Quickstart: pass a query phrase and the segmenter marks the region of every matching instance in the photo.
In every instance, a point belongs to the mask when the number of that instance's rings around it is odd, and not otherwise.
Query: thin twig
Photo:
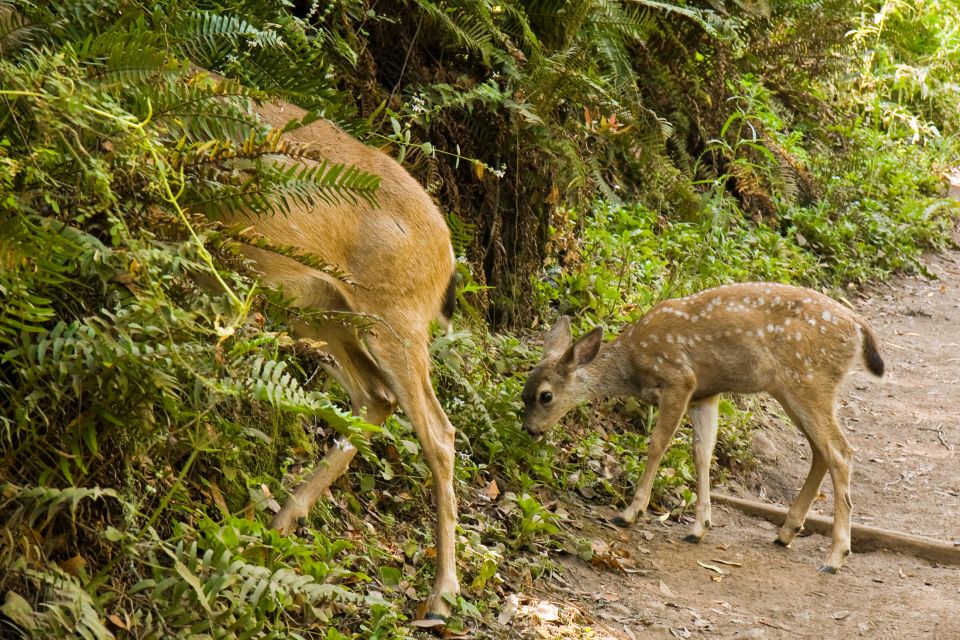
[[[920,427],[918,428],[921,430],[931,431],[937,433],[939,441],[947,449],[952,451],[953,447],[946,440],[942,428],[942,422],[936,428]]]

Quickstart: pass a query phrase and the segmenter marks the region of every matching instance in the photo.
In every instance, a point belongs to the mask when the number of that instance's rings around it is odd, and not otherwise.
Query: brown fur
[[[710,459],[716,440],[719,394],[725,392],[752,393],[767,392],[777,399],[810,442],[813,453],[810,473],[776,540],[787,546],[799,531],[826,472],[830,470],[835,492],[834,544],[822,571],[837,571],[849,552],[850,509],[849,478],[852,449],[837,424],[834,407],[839,385],[858,356],[874,374],[881,375],[884,367],[871,331],[860,317],[831,299],[812,290],[771,283],[746,283],[715,288],[684,298],[662,302],[605,347],[597,329],[573,344],[567,319],[561,319],[545,340],[544,357],[528,378],[523,394],[525,429],[537,435],[578,403],[603,395],[631,395],[659,406],[659,417],[651,435],[646,468],[632,504],[620,515],[619,522],[630,525],[647,507],[657,468],[687,408],[694,426],[694,455],[698,475],[696,521],[688,539],[699,542],[710,525],[709,476]]]
[[[273,241],[298,247],[317,255],[348,274],[351,285],[280,255],[250,247],[246,252],[269,285],[282,286],[299,306],[348,311],[375,319],[374,329],[362,335],[352,328],[333,322],[317,327],[301,323],[291,328],[299,337],[322,341],[337,365],[326,367],[350,395],[355,413],[364,413],[370,422],[380,423],[400,404],[414,426],[433,474],[438,520],[436,581],[424,612],[430,616],[445,616],[449,610],[441,595],[455,595],[459,590],[455,562],[456,505],[453,487],[454,430],[435,397],[430,380],[428,346],[430,322],[452,313],[454,257],[446,221],[422,186],[393,159],[379,151],[362,144],[325,120],[318,120],[285,134],[286,138],[332,162],[349,164],[381,177],[375,204],[362,200],[323,204],[307,209],[292,201],[290,214],[242,220]],[[336,478],[344,472],[357,450],[348,442],[340,441],[293,494],[273,521],[273,526],[288,533]],[[275,102],[257,108],[264,121],[280,129],[290,120],[304,117],[305,111],[291,104]]]

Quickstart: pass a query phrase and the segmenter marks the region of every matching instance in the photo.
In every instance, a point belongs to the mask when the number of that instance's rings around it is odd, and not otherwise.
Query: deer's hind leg
[[[302,326],[295,327],[296,333],[302,337],[312,337],[321,339],[326,343],[322,348],[334,358],[334,364],[325,367],[350,396],[354,415],[362,415],[371,424],[380,424],[395,410],[396,401],[382,372],[361,341],[356,330],[350,327],[328,323],[319,331],[310,327]],[[358,449],[345,438],[340,437],[316,467],[290,495],[270,525],[284,534],[289,534],[299,520],[306,517],[311,509],[331,484],[345,472]]]
[[[430,378],[430,360],[425,330],[415,337],[416,332],[396,333],[383,332],[370,342],[371,350],[380,364],[401,407],[414,427],[433,476],[433,493],[436,510],[437,569],[432,592],[421,606],[423,615],[428,618],[445,619],[451,611],[445,598],[459,594],[459,584],[456,569],[456,547],[455,528],[457,520],[457,508],[454,487],[455,431],[435,395]]]
[[[818,446],[814,445],[813,441],[807,438],[811,445],[812,455],[811,465],[807,476],[797,496],[794,500],[789,509],[783,524],[779,529],[777,537],[774,542],[780,546],[789,547],[793,541],[803,528],[803,524],[812,505],[818,495],[824,477],[827,471],[827,466]]]
[[[791,506],[777,539],[778,544],[789,544],[800,530],[810,507],[818,494],[824,474],[829,471],[833,483],[834,495],[834,517],[831,549],[826,560],[819,570],[825,573],[835,573],[842,567],[850,553],[850,537],[852,502],[850,495],[850,484],[853,450],[840,428],[834,409],[835,391],[828,393],[805,390],[779,399],[790,416],[801,429],[811,445],[812,455],[811,469],[797,498]]]
[[[718,430],[719,394],[690,404],[688,411],[693,427],[694,445],[694,458],[697,474],[697,497],[695,509],[695,520],[690,533],[683,539],[688,542],[699,543],[711,525],[711,501],[710,494],[711,482],[710,475],[712,456],[716,443]]]

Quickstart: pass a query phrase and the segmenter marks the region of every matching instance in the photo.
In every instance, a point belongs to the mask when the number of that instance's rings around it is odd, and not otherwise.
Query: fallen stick
[[[884,549],[914,555],[941,564],[949,564],[960,565],[960,545],[930,538],[892,531],[871,526],[853,524],[851,528],[851,547],[854,552],[866,552]],[[734,507],[748,515],[763,518],[779,526],[784,522],[787,509],[779,506],[755,502],[734,497],[714,494],[711,498],[713,502]],[[821,516],[808,515],[804,524],[805,529],[829,537],[832,533],[832,520]]]

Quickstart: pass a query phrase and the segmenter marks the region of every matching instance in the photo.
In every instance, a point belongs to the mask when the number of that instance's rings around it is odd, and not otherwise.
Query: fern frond
[[[708,33],[715,36],[719,35],[715,27],[709,19],[713,16],[713,12],[708,10],[693,8],[658,0],[628,0],[629,2],[661,12],[671,13],[675,13],[693,21]]]
[[[106,498],[118,499],[118,494],[114,489],[95,487],[91,488],[69,487],[62,489],[46,486],[24,487],[5,482],[0,489],[0,494],[17,505],[9,517],[21,520],[29,527],[36,530],[45,529],[61,511],[68,508],[71,520],[75,520],[79,503],[84,500],[100,500]]]
[[[356,202],[358,197],[372,204],[376,204],[376,192],[379,187],[380,177],[352,166],[324,161],[319,163],[295,162],[298,152],[295,148],[285,150],[291,155],[285,156],[271,153],[269,141],[262,148],[248,147],[240,149],[211,145],[207,151],[214,155],[250,157],[255,158],[254,165],[245,168],[252,170],[247,178],[233,182],[208,180],[192,186],[184,205],[215,215],[223,210],[256,215],[266,215],[278,210],[282,213],[289,213],[292,206],[297,205],[306,208],[315,208],[321,204],[332,205],[343,201]],[[204,160],[202,154],[196,154],[189,158],[192,167]],[[288,165],[274,160],[286,157]],[[237,177],[242,179],[244,174],[238,172]],[[277,145],[278,152],[286,148]]]
[[[32,23],[17,10],[15,5],[4,0],[0,5],[0,58],[7,57],[12,53],[21,49],[35,39],[41,32],[41,27]]]
[[[236,226],[224,229],[223,235],[247,245],[284,256],[313,269],[331,276],[347,284],[353,284],[349,275],[337,267],[326,262],[322,257],[296,246],[279,243],[271,240],[255,231],[250,227],[243,228]]]
[[[281,41],[272,30],[261,30],[245,20],[236,16],[218,14],[206,11],[186,11],[180,18],[176,26],[176,39],[174,44],[177,50],[188,58],[195,60],[208,67],[213,66],[232,48],[242,40],[247,39],[252,43],[273,48],[281,46]]]
[[[117,28],[95,35],[91,34],[75,45],[77,59],[92,66],[88,76],[91,84],[103,87],[118,87],[138,86],[163,76],[180,76],[187,68],[165,48],[165,43],[158,33],[149,30],[142,17],[125,28]]]
[[[443,5],[425,0],[416,0],[416,4],[425,15],[453,37],[458,45],[470,51],[480,54],[485,63],[489,61],[492,49],[491,45],[492,37],[489,21],[485,20],[477,13],[471,13],[460,7],[445,9]]]

